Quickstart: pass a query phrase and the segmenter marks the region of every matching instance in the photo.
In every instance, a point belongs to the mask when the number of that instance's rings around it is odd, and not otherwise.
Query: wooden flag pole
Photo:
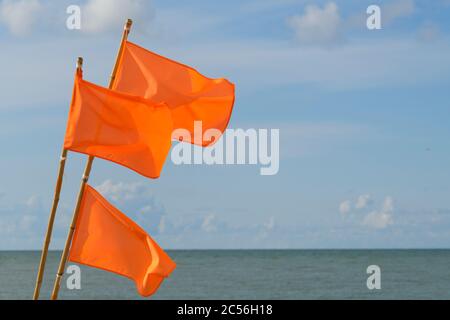
[[[39,266],[33,297],[33,300],[38,300],[42,283],[48,251],[49,246],[51,239],[56,213],[58,207],[63,180],[64,172],[65,168],[65,164],[67,157],[68,152],[64,147],[60,157],[60,161],[57,179],[54,195],[53,201],[50,214],[46,233]],[[83,60],[81,57],[78,57],[76,66],[77,72],[81,72],[82,68]]]
[[[65,267],[67,260],[73,236],[78,215],[85,187],[88,181],[92,166],[95,156],[89,156],[84,172],[82,179],[77,200],[72,219],[69,231],[61,258],[59,266],[54,284],[53,289],[51,296],[51,300],[56,300],[59,292],[61,280],[64,273]],[[119,50],[116,59],[114,67],[110,78],[109,87],[111,89],[113,85],[115,77],[117,72],[119,60],[132,25],[132,20],[128,19],[125,25]]]
[[[67,150],[63,148],[60,159],[57,181],[56,183],[53,201],[50,214],[46,233],[39,266],[33,297],[33,300],[37,300],[39,297],[46,261],[49,246],[53,229],[54,221],[59,201],[60,194],[62,186],[66,159],[67,157]],[[77,68],[82,66],[78,60]]]

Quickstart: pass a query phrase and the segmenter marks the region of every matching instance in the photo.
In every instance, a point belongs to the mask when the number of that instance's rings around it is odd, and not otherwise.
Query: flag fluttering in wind
[[[130,278],[135,282],[138,292],[143,296],[148,296],[154,293],[158,289],[164,278],[168,277],[177,265],[171,259],[144,230],[104,199],[98,192],[88,185],[86,185],[83,195],[72,244],[69,255],[70,261],[109,271]]]
[[[65,149],[87,154],[117,163],[127,167],[147,177],[155,178],[159,176],[171,145],[172,119],[168,106],[162,103],[154,103],[147,99],[120,93],[93,84],[82,79],[81,74],[76,74],[75,83],[64,144]]]
[[[143,229],[109,203],[97,192],[87,184],[95,157],[115,162],[150,178],[158,178],[170,149],[173,131],[177,129],[186,129],[191,137],[183,136],[183,141],[206,147],[217,140],[203,141],[204,132],[210,129],[219,130],[219,135],[225,131],[231,117],[235,96],[234,84],[225,79],[211,79],[204,76],[191,67],[158,55],[127,41],[132,22],[129,18],[124,27],[120,48],[111,76],[108,90],[82,79],[82,57],[77,59],[77,71],[57,180],[33,298],[38,299],[63,178],[66,157],[69,150],[89,155],[83,175],[73,216],[53,287],[51,299],[57,299],[67,260],[116,273],[132,279],[141,295],[148,296],[155,292],[163,281],[177,266]],[[201,121],[201,131],[195,124]],[[213,137],[218,138],[216,130]]]
[[[202,134],[209,129],[218,129],[223,133],[228,124],[234,104],[234,85],[226,79],[211,79],[204,76],[192,68],[149,51],[126,40],[120,57],[116,76],[113,83],[113,89],[122,92],[146,98],[158,103],[163,102],[169,106],[172,114],[174,129],[182,128],[188,130],[191,136],[191,141],[183,140],[183,141],[207,146],[212,142],[206,141],[194,141],[194,121],[202,121]]]

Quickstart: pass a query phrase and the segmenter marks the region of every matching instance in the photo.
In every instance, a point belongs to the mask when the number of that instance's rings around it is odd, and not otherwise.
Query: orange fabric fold
[[[64,143],[64,147],[69,150],[86,154],[112,161],[127,167],[147,177],[158,178],[171,146],[172,118],[168,106],[162,103],[155,103],[147,99],[117,92],[104,88],[83,80],[80,72],[76,76]]]
[[[76,225],[72,244],[69,254],[70,261],[109,271],[129,278],[133,280],[140,295],[148,296],[156,292],[163,280],[175,269],[176,265],[171,259],[144,230],[113,206],[90,186],[86,184]]]
[[[213,142],[207,141],[194,141],[194,121],[202,121],[202,136],[205,131],[212,128],[219,130],[223,133],[227,126],[231,116],[235,96],[234,84],[225,79],[210,79],[202,75],[193,68],[169,59],[149,51],[137,45],[127,41],[124,46],[113,87],[114,90],[150,99],[155,102],[166,102],[172,114],[174,129],[187,129],[191,135],[190,141],[183,141],[207,146]]]

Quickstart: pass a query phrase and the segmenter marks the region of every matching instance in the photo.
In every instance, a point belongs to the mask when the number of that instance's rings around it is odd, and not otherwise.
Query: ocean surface
[[[178,250],[169,250],[168,254],[176,261],[177,267],[170,278],[166,279],[159,290],[151,299],[450,299],[450,250]],[[39,251],[0,251],[0,299],[31,299],[40,255]],[[108,272],[81,266],[81,290],[68,290],[66,284],[67,275],[63,278],[60,299],[140,299],[132,281]],[[60,252],[52,251],[49,255],[41,298],[48,299],[57,268]],[[381,270],[381,290],[368,290],[366,283],[368,276],[366,270],[369,265],[378,265]]]

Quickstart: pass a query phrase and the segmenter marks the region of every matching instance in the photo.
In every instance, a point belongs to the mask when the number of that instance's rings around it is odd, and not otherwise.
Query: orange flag
[[[66,149],[90,155],[112,161],[127,167],[147,177],[158,178],[171,145],[172,122],[171,114],[167,105],[161,103],[157,104],[143,98],[121,93],[98,86],[82,79],[80,72],[75,78],[75,82],[64,143]]]
[[[219,130],[223,133],[227,126],[230,118],[234,102],[234,85],[225,79],[209,79],[190,67],[156,54],[127,41],[124,46],[113,87],[114,90],[150,99],[155,102],[166,102],[172,114],[174,129],[183,128],[190,132],[191,138],[189,142],[205,146],[210,144],[210,141],[194,141],[194,121],[202,121],[202,136],[207,129],[214,128]]]
[[[75,229],[73,241],[69,254],[70,261],[116,273],[129,278],[135,282],[138,292],[143,296],[148,296],[156,292],[165,277],[169,276],[176,266],[170,258],[152,239],[144,230],[113,206],[90,186],[86,185]]]

